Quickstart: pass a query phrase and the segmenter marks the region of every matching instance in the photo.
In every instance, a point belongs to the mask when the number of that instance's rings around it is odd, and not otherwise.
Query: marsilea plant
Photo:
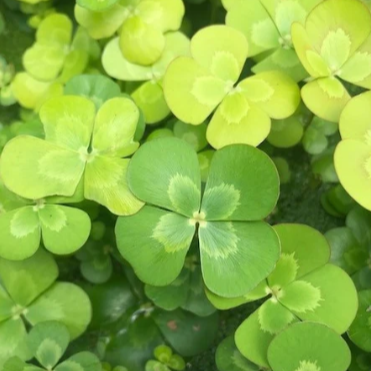
[[[169,65],[164,78],[164,88],[165,98],[170,109],[177,118],[188,124],[197,125],[203,123],[209,115],[213,114],[207,130],[207,140],[214,148],[218,149],[229,144],[242,143],[257,146],[269,135],[271,124],[271,118],[280,119],[288,117],[294,113],[300,101],[299,90],[296,84],[291,78],[279,71],[266,71],[244,79],[238,82],[248,54],[248,44],[244,35],[239,31],[223,25],[215,25],[204,28],[194,35],[191,41],[191,57],[180,57],[176,59]]]
[[[208,293],[209,298],[216,307],[222,309],[228,309],[244,303],[270,296],[265,302],[238,327],[235,336],[236,344],[240,352],[251,361],[262,367],[269,367],[269,347],[275,336],[291,324],[301,321],[308,321],[321,323],[333,329],[339,334],[346,332],[356,315],[358,302],[356,289],[351,279],[346,272],[334,265],[328,263],[330,256],[330,248],[324,236],[310,227],[298,224],[282,224],[273,227],[281,240],[281,256],[273,272],[252,291],[243,297],[229,299],[219,297],[212,293]]]
[[[175,138],[163,138],[146,143],[134,155],[129,165],[127,178],[129,187],[135,196],[147,204],[134,216],[119,218],[116,227],[116,232],[118,247],[121,253],[133,267],[139,278],[146,283],[156,286],[168,285],[177,278],[181,271],[193,238],[198,239],[202,273],[206,286],[212,291],[220,295],[231,297],[245,294],[252,289],[273,270],[279,256],[280,246],[278,238],[273,229],[262,220],[272,211],[277,201],[279,190],[279,181],[277,171],[269,157],[259,150],[247,145],[227,146],[214,154],[204,192],[201,192],[200,170],[197,156],[193,149],[183,141]]]
[[[304,102],[310,110],[318,116],[329,121],[338,122],[341,112],[351,97],[341,81],[344,80],[348,82],[367,89],[371,87],[370,49],[371,45],[371,15],[369,9],[359,0],[327,0],[320,3],[308,14],[304,25],[296,22],[292,25],[291,32],[293,45],[301,62],[311,77],[301,90],[301,94]]]
[[[131,214],[137,211],[142,207],[143,203],[134,197],[127,187],[126,174],[129,159],[122,159],[132,154],[139,146],[138,142],[133,141],[139,118],[139,111],[135,104],[128,98],[120,97],[109,99],[97,111],[93,102],[86,98],[75,96],[65,96],[51,99],[41,109],[40,116],[45,132],[45,140],[29,136],[19,136],[11,140],[4,149],[0,160],[3,182],[7,188],[21,197],[37,200],[56,195],[70,197],[75,194],[82,181],[84,198],[95,201],[105,206],[112,212],[119,215]]]
[[[258,73],[263,71],[278,70],[286,73],[296,81],[300,81],[308,76],[293,47],[291,36],[291,27],[294,22],[304,23],[307,15],[321,0],[307,0],[303,1],[291,0],[280,1],[264,0],[252,0],[248,1],[240,0],[221,0],[227,11],[226,25],[234,28],[244,33],[248,41],[249,49],[249,57],[257,56],[257,63],[252,68],[253,73]]]

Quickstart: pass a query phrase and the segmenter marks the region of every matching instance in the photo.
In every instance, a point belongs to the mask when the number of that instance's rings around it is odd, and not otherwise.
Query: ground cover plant
[[[0,4],[0,371],[371,371],[371,45],[371,5],[367,0],[3,0]]]

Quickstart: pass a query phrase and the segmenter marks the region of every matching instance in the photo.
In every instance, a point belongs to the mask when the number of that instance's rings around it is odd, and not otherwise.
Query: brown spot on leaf
[[[177,330],[178,326],[177,327],[177,322],[174,320],[170,320],[172,321],[167,322],[167,325],[169,329],[174,331]]]

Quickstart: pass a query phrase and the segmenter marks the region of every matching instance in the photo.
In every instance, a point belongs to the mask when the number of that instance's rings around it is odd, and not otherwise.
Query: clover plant
[[[226,25],[235,28],[244,33],[249,43],[249,57],[250,57],[266,52],[256,65],[252,69],[253,72],[258,73],[264,71],[278,70],[286,73],[296,81],[300,81],[309,76],[297,56],[292,44],[291,33],[291,27],[294,22],[304,23],[307,15],[321,0],[312,0],[299,2],[294,0],[285,1],[253,0],[247,2],[243,0],[221,0],[227,10]]]
[[[185,56],[189,54],[189,41],[187,37],[180,32],[170,32],[165,35],[165,46],[161,56],[157,61],[148,66],[144,66],[132,63],[126,59],[121,52],[118,37],[111,40],[105,47],[102,57],[103,66],[107,74],[117,79],[124,81],[138,81],[143,82],[132,94],[133,99],[144,112],[146,123],[150,124],[154,124],[162,120],[168,116],[170,112],[165,100],[162,88],[162,79],[169,64],[178,56]]]
[[[56,254],[69,254],[81,248],[88,238],[91,227],[91,222],[89,216],[82,210],[66,206],[59,205],[65,203],[74,203],[79,201],[78,196],[69,200],[68,198],[49,197],[45,199],[29,200],[19,197],[9,191],[0,182],[0,256],[7,259],[16,260],[22,260],[31,256],[36,252],[39,247],[41,238],[46,249]]]
[[[146,283],[156,286],[165,286],[174,281],[181,272],[187,252],[196,232],[199,241],[202,272],[205,283],[208,288],[219,295],[232,296],[243,295],[253,288],[268,274],[272,271],[279,255],[279,242],[275,233],[268,224],[262,221],[273,209],[277,201],[279,184],[277,170],[267,155],[253,147],[246,145],[229,146],[214,154],[205,190],[202,196],[199,164],[196,154],[188,144],[176,138],[163,138],[144,144],[133,157],[128,167],[128,184],[134,195],[147,204],[136,215],[119,218],[116,229],[118,247],[124,258],[132,264],[139,278]]]
[[[160,345],[155,348],[154,353],[156,360],[151,360],[147,362],[145,367],[145,371],[172,371],[170,370],[178,371],[182,371],[186,369],[186,364],[184,360],[180,355],[174,354],[171,348],[165,345]]]
[[[27,363],[19,357],[10,358],[4,365],[3,371],[40,371],[44,370],[49,371],[74,371],[77,369],[83,371],[101,371],[101,365],[98,358],[92,353],[88,352],[82,352],[74,355],[62,362],[60,361],[66,350],[70,341],[70,335],[66,326],[59,322],[53,321],[46,321],[35,325],[28,334],[25,342],[29,351],[30,359],[35,358],[41,367],[37,367],[30,363]]]
[[[346,104],[351,98],[341,80],[366,88],[371,88],[370,79],[371,71],[368,66],[370,62],[369,57],[371,22],[371,14],[362,2],[357,0],[326,0],[318,4],[307,16],[304,23],[294,22],[291,29],[292,41],[299,59],[311,77],[301,90],[302,99],[309,109],[316,115],[328,121],[338,122],[340,115]]]
[[[63,324],[67,327],[71,339],[78,337],[86,330],[91,318],[91,307],[87,295],[76,285],[65,282],[55,282],[58,276],[58,268],[52,256],[40,249],[33,257],[17,262],[13,262],[0,258],[0,273],[1,283],[0,287],[1,303],[0,330],[0,365],[10,357],[17,356],[26,360],[30,356],[28,348],[25,343],[27,337],[26,324],[33,326],[43,321],[55,320]]]
[[[73,26],[72,22],[65,14],[55,13],[49,15],[42,21],[37,29],[36,38],[36,42],[29,48],[25,52],[23,56],[23,65],[26,71],[17,73],[12,83],[12,89],[15,96],[21,105],[27,108],[38,110],[48,97],[52,95],[61,95],[63,90],[63,84],[75,75],[82,73],[88,65],[90,58],[94,58],[100,53],[98,45],[94,44],[87,34],[83,29],[78,29],[73,38]]]
[[[19,136],[11,140],[4,149],[1,159],[2,176],[5,186],[20,196],[31,199],[38,199],[53,195],[72,196],[76,191],[79,184],[83,181],[83,193],[85,198],[95,201],[107,207],[112,212],[120,215],[135,213],[144,205],[132,195],[127,186],[125,178],[129,160],[121,158],[131,155],[137,149],[139,144],[133,140],[139,117],[139,110],[130,99],[117,97],[106,101],[97,112],[94,103],[86,98],[75,96],[64,96],[59,98],[50,99],[43,106],[40,112],[40,118],[43,123],[45,132],[45,140],[29,136]],[[26,176],[27,183],[23,183]]]
[[[280,119],[288,117],[295,112],[300,100],[298,87],[291,78],[279,71],[267,71],[244,79],[236,85],[248,55],[248,42],[242,33],[229,27],[221,25],[215,25],[204,28],[194,35],[191,41],[191,51],[192,57],[179,57],[170,64],[166,72],[164,80],[164,88],[165,98],[171,110],[176,117],[186,123],[196,125],[201,124],[216,109],[208,126],[207,135],[208,142],[217,149],[229,144],[244,143],[256,146],[262,142],[268,135],[271,127],[271,118]]]
[[[263,367],[269,367],[267,352],[270,343],[277,333],[283,330],[290,324],[302,321],[311,321],[324,324],[334,329],[337,333],[342,334],[347,330],[355,317],[357,309],[357,294],[353,283],[346,272],[334,265],[328,263],[330,256],[330,248],[325,238],[317,231],[307,226],[298,224],[282,224],[274,227],[281,241],[281,256],[274,271],[252,291],[245,296],[228,299],[216,296],[209,292],[208,297],[217,308],[226,309],[251,301],[270,296],[261,306],[240,325],[236,332],[235,337],[236,344],[240,352],[251,361]],[[335,309],[341,307],[341,312]]]
[[[119,30],[119,46],[123,55],[129,62],[144,65],[151,65],[159,59],[164,51],[166,42],[165,38],[166,32],[173,31],[179,30],[184,13],[184,6],[182,0],[121,0],[117,1],[108,8],[98,11],[97,6],[100,6],[101,1],[85,1],[85,5],[89,2],[89,8],[85,8],[77,4],[75,8],[75,16],[80,25],[86,28],[91,36],[96,39],[111,37]],[[96,9],[90,10],[95,6]]]
[[[0,55],[0,105],[5,106],[13,105],[16,101],[12,92],[10,84],[14,74],[14,66],[7,63],[5,59]]]

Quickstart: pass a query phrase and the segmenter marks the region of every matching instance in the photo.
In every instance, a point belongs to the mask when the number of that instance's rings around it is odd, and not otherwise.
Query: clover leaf
[[[327,0],[320,3],[308,14],[304,25],[295,21],[291,30],[293,44],[300,60],[311,77],[310,81],[302,88],[301,93],[304,102],[313,113],[326,120],[338,123],[341,112],[350,98],[349,94],[339,78],[356,85],[366,88],[371,88],[370,49],[371,14],[361,1],[355,0]]]
[[[96,12],[103,11],[117,3],[120,0],[77,0],[77,4],[82,7]]]
[[[265,0],[253,0],[248,2],[241,0],[231,2],[227,0],[221,0],[227,10],[226,25],[234,28],[244,33],[248,41],[249,47],[249,56],[251,57],[264,52],[269,52],[251,70],[256,73],[266,71],[279,70],[285,73],[296,81],[300,81],[309,75],[303,67],[293,48],[291,37],[291,26],[293,22],[298,22],[303,23],[309,11],[323,0],[312,0],[303,2],[293,1],[294,0],[273,2]]]
[[[217,308],[226,309],[270,295],[268,299],[251,315],[240,325],[236,332],[235,337],[236,344],[240,352],[251,361],[263,367],[269,367],[267,356],[267,351],[269,344],[277,333],[285,329],[289,324],[301,321],[311,321],[325,324],[341,334],[346,331],[354,319],[357,309],[357,294],[353,283],[349,276],[340,268],[328,263],[330,256],[330,249],[325,237],[312,228],[304,225],[296,224],[282,224],[274,227],[281,241],[281,256],[274,271],[254,290],[243,297],[229,299],[218,297],[211,293],[207,293],[210,300]]]
[[[145,367],[145,371],[172,371],[170,370],[179,371],[183,371],[186,366],[184,359],[180,355],[174,354],[171,348],[165,345],[158,345],[154,350],[154,355],[157,360],[151,360],[147,362]]]
[[[323,370],[330,371],[346,371],[350,365],[351,359],[351,353],[345,340],[334,331],[323,324],[311,323],[310,322],[293,324],[276,336],[269,345],[268,354],[268,360],[272,371],[285,371],[289,370],[298,371],[319,371]]]
[[[132,94],[134,100],[140,109],[144,112],[146,123],[151,124],[157,123],[167,117],[170,113],[164,97],[162,86],[162,79],[169,64],[178,56],[185,56],[189,54],[189,39],[180,32],[170,32],[165,35],[165,47],[160,59],[149,66],[144,66],[132,63],[123,56],[119,44],[119,38],[112,39],[105,47],[102,57],[102,63],[107,74],[117,79],[125,81],[144,81]]]
[[[231,297],[245,294],[253,288],[272,271],[279,255],[279,243],[276,235],[269,225],[262,221],[273,209],[277,201],[279,190],[279,183],[277,171],[269,157],[259,150],[247,145],[228,146],[214,154],[204,194],[201,195],[200,169],[196,154],[187,143],[176,138],[164,138],[145,143],[132,158],[128,171],[128,183],[133,194],[148,205],[133,216],[119,218],[116,227],[116,234],[119,251],[132,266],[141,280],[155,286],[165,286],[175,280],[182,270],[186,255],[196,232],[200,248],[202,273],[206,286],[212,291],[220,295]]]
[[[123,215],[136,212],[142,207],[142,203],[133,196],[129,190],[126,181],[126,172],[129,160],[121,158],[131,155],[140,145],[134,141],[134,137],[139,117],[139,110],[129,98],[114,98],[105,102],[97,112],[94,103],[86,98],[75,96],[64,96],[60,98],[49,99],[43,106],[40,112],[40,118],[45,128],[45,140],[40,139],[29,136],[19,136],[9,141],[2,153],[1,162],[2,175],[5,186],[16,194],[29,199],[38,199],[53,195],[72,196],[75,192],[79,183],[83,180],[84,198],[98,202],[106,207],[113,213]]]
[[[38,250],[41,238],[46,249],[56,254],[69,254],[74,252],[80,248],[87,241],[91,227],[91,222],[89,217],[84,211],[67,206],[59,205],[61,203],[73,203],[79,200],[78,195],[74,198],[59,199],[54,197],[50,197],[45,199],[29,200],[19,197],[7,190],[0,181],[0,257],[13,260],[22,260],[31,256]]]
[[[361,205],[371,211],[371,198],[369,194],[370,185],[371,165],[370,158],[371,160],[371,127],[369,120],[371,97],[371,92],[366,92],[351,99],[344,109],[340,118],[339,127],[342,141],[337,145],[334,158],[335,166],[340,182],[348,193]]]
[[[286,118],[295,112],[300,100],[298,87],[292,79],[278,71],[263,72],[245,79],[236,85],[241,73],[248,54],[247,40],[241,32],[226,26],[216,25],[204,28],[195,34],[191,41],[191,51],[192,57],[179,57],[169,65],[164,78],[164,88],[165,98],[169,107],[176,117],[186,123],[196,125],[201,124],[216,109],[208,126],[207,135],[208,142],[217,149],[229,144],[242,143],[258,146],[268,135],[271,125],[271,118],[280,119]]]
[[[132,63],[144,65],[150,65],[156,62],[161,56],[165,47],[165,34],[169,31],[175,31],[179,29],[185,11],[183,2],[180,0],[120,0],[105,10],[97,12],[82,7],[77,4],[75,8],[75,16],[79,24],[86,28],[91,36],[96,39],[104,38],[113,36],[116,31],[120,29],[118,43],[123,56]]]
[[[1,281],[0,290],[1,301],[0,308],[0,365],[13,356],[18,356],[26,360],[29,356],[29,350],[25,343],[27,335],[26,328],[26,323],[32,326],[48,320],[56,320],[66,326],[72,339],[81,335],[86,329],[91,317],[91,306],[87,295],[76,285],[63,282],[55,282],[58,275],[58,268],[52,256],[40,249],[33,257],[18,262],[14,262],[0,258],[0,277]]]

